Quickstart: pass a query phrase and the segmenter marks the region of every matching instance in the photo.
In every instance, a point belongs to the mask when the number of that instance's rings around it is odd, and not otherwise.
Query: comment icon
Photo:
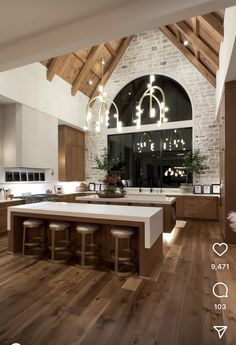
[[[212,290],[212,291],[215,297],[220,298],[228,298],[228,287],[225,283],[221,282],[216,283],[213,287]]]

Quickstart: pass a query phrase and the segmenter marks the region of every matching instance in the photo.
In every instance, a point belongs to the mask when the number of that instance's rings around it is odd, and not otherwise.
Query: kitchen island
[[[144,195],[140,194],[136,195],[131,195],[127,194],[125,197],[119,198],[101,198],[97,195],[79,196],[75,198],[76,202],[83,203],[98,204],[119,205],[134,206],[157,207],[163,209],[163,231],[168,233],[172,231],[176,224],[176,197],[168,197],[164,195]]]
[[[135,229],[135,233],[133,246],[136,253],[140,276],[150,277],[155,267],[162,257],[163,209],[152,207],[144,207],[109,205],[97,205],[57,202],[42,202],[34,204],[16,206],[8,208],[8,248],[10,252],[17,253],[22,252],[23,223],[25,219],[32,218],[43,219],[47,228],[50,221],[69,221],[71,224],[71,232],[75,233],[75,227],[77,223],[91,223],[100,225],[100,229],[96,234],[96,242],[102,249],[102,256],[104,260],[109,260],[110,253],[113,248],[114,242],[109,230],[114,226],[128,226]]]

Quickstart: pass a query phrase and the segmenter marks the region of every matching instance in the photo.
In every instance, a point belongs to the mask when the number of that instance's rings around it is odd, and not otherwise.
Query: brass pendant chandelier
[[[86,109],[86,126],[84,126],[84,130],[87,131],[90,129],[90,124],[93,119],[93,114],[95,114],[95,128],[96,132],[100,132],[101,130],[101,126],[105,124],[108,128],[109,114],[109,109],[111,105],[113,105],[115,110],[115,112],[114,116],[116,119],[117,126],[116,127],[118,132],[122,132],[122,123],[119,119],[119,111],[114,101],[107,97],[107,93],[104,90],[104,86],[103,75],[105,62],[103,58],[101,62],[102,68],[102,74],[101,83],[98,88],[99,94],[99,95],[92,98],[88,103]],[[96,108],[98,105],[98,110],[93,109],[94,104]],[[99,103],[95,105],[96,101],[100,102]]]
[[[142,108],[143,102],[146,97],[149,97],[149,117],[154,119],[157,113],[156,109],[157,110],[159,107],[159,112],[160,114],[159,119],[157,122],[158,127],[159,127],[164,123],[168,122],[168,118],[166,117],[165,112],[168,111],[168,107],[166,107],[166,104],[165,95],[163,91],[159,86],[153,85],[154,80],[155,82],[155,77],[154,75],[150,75],[150,81],[148,85],[147,84],[147,89],[143,94],[139,101],[138,106],[135,108],[137,109],[136,116],[137,116],[136,123],[137,129],[140,129],[141,125],[141,118],[143,113],[143,109]],[[154,94],[158,89],[158,96]]]

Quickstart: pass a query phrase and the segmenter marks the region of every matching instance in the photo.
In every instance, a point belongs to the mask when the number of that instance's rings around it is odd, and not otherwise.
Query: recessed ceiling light
[[[187,46],[189,42],[186,40],[184,42],[184,46]]]
[[[91,80],[89,80],[89,84],[92,85],[93,83],[93,81]]]

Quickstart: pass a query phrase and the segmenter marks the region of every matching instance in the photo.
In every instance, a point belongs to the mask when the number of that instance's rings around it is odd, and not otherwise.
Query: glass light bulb
[[[155,108],[151,108],[150,112],[150,116],[149,114],[150,118],[154,118],[156,116],[156,112]]]
[[[154,75],[150,75],[150,83],[153,83],[155,80],[155,76]]]

